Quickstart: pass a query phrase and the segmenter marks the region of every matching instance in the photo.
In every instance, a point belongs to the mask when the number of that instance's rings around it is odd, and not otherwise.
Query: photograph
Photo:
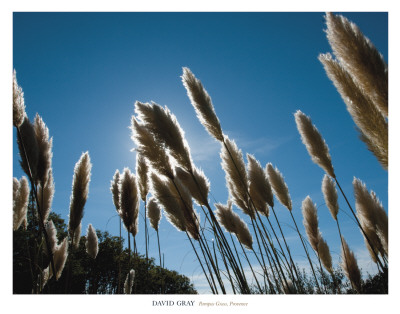
[[[7,72],[12,86],[12,109],[5,120],[10,136],[11,159],[7,166],[13,177],[12,228],[8,258],[11,264],[11,282],[6,283],[14,298],[35,294],[55,297],[59,295],[142,295],[122,298],[124,302],[142,302],[151,310],[227,310],[250,312],[269,300],[283,304],[295,296],[327,296],[334,303],[345,295],[389,295],[389,108],[389,11],[184,11],[48,11],[14,10],[8,13],[12,24],[11,66]]]

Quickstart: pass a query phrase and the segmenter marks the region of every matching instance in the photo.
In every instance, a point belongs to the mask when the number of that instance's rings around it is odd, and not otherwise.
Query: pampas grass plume
[[[68,229],[72,238],[75,230],[81,222],[83,216],[83,212],[86,201],[88,197],[89,189],[89,185],[91,174],[91,169],[92,165],[90,159],[89,153],[85,151],[81,156],[79,160],[76,164],[74,170],[73,180],[72,187],[72,191],[70,199],[70,209]]]
[[[19,126],[20,136],[18,136],[17,140],[19,148],[20,158],[21,156],[20,164],[24,172],[31,178],[36,181],[38,161],[39,157],[39,150],[34,127],[26,115],[21,125]],[[26,154],[24,154],[24,149]]]
[[[328,146],[318,130],[312,123],[310,117],[307,116],[299,110],[295,114],[295,119],[298,130],[301,136],[302,141],[306,147],[308,152],[311,157],[313,162],[317,164],[328,174],[335,179],[335,175]]]
[[[303,222],[309,242],[314,251],[318,252],[318,244],[320,237],[320,233],[318,225],[318,221],[317,210],[314,203],[308,195],[302,202],[302,206]]]
[[[278,169],[273,167],[271,163],[268,163],[266,167],[267,168],[268,178],[273,190],[274,194],[283,205],[288,208],[289,211],[293,210],[292,209],[292,203],[288,188],[284,180],[283,176]]]
[[[244,245],[247,248],[252,250],[253,239],[246,223],[241,219],[239,215],[232,211],[232,203],[229,201],[227,205],[219,204],[221,203],[215,204],[216,209],[216,215],[219,222],[227,231],[236,235],[240,243]]]
[[[131,172],[129,168],[125,168],[122,175],[121,175],[119,187],[120,197],[119,196],[120,203],[119,207],[120,207],[122,218],[124,225],[128,232],[132,233],[133,237],[137,234],[138,230],[139,201],[138,189],[135,175]]]
[[[120,209],[120,198],[119,200],[120,194],[119,188],[120,180],[120,173],[118,169],[117,169],[114,174],[113,179],[111,182],[111,185],[110,190],[112,194],[113,198],[113,202],[117,212],[119,215],[121,214]]]
[[[337,89],[346,105],[347,109],[357,126],[360,133],[360,139],[365,142],[368,148],[375,156],[381,164],[384,169],[388,169],[388,123],[371,101],[355,83],[352,78],[338,61],[334,60],[330,54],[320,54],[319,59],[324,66],[326,73]]]
[[[322,183],[322,190],[325,202],[334,220],[337,220],[338,210],[339,212],[338,197],[336,187],[336,183],[326,174],[325,173]]]
[[[360,88],[386,118],[388,116],[388,67],[383,57],[368,38],[361,32],[357,25],[351,22],[343,16],[329,13],[325,15],[327,28],[326,32],[328,40],[333,50],[335,55]]]
[[[348,245],[344,238],[342,236],[342,244],[341,257],[342,259],[341,266],[347,278],[350,280],[352,287],[360,293],[361,291],[361,273],[357,263],[357,261],[355,257],[353,252],[349,249]]]
[[[273,206],[273,196],[271,186],[268,180],[266,173],[263,169],[259,162],[258,162],[253,155],[247,154],[248,166],[249,193],[249,194],[257,210],[266,216],[269,216],[269,209],[267,205]]]
[[[227,185],[228,189],[234,203],[246,214],[253,218],[255,217],[253,209],[250,205],[248,194],[248,180],[245,163],[243,159],[242,151],[238,148],[235,142],[227,137],[226,136],[224,141],[225,145],[221,145],[221,149],[220,156],[222,161],[221,163],[222,167],[225,172]]]
[[[13,75],[13,125],[16,127],[20,127],[24,120],[25,115],[26,115],[25,111],[24,94],[22,89],[18,84],[16,76],[16,72],[14,68]]]
[[[137,180],[140,196],[143,202],[144,200],[145,202],[148,192],[149,192],[148,173],[148,167],[145,159],[141,154],[137,154],[136,163],[136,168]]]
[[[131,124],[132,134],[131,138],[135,143],[137,147],[136,150],[146,158],[150,165],[154,170],[167,177],[171,179],[174,177],[172,168],[170,160],[164,147],[155,141],[153,134],[147,129],[145,125],[138,122],[136,118],[132,116]]]
[[[86,250],[88,254],[91,258],[95,259],[98,253],[98,238],[95,230],[92,225],[93,224],[89,224],[87,231],[86,240]]]
[[[318,254],[323,266],[324,266],[327,271],[332,274],[333,273],[332,262],[332,258],[330,252],[329,247],[326,241],[320,236],[319,240],[318,241]]]
[[[176,178],[177,177],[189,191],[191,195],[197,203],[197,204],[207,206],[208,202],[207,198],[210,188],[210,183],[203,171],[193,166],[193,174],[197,182],[195,182],[191,174],[185,170],[177,166],[175,169]]]
[[[135,272],[132,268],[129,273],[127,275],[124,285],[124,293],[127,294],[131,294],[132,292],[132,287],[134,282]]]
[[[45,224],[51,211],[52,203],[55,191],[55,186],[53,178],[52,169],[50,168],[46,177],[46,181],[43,186],[39,183],[38,190],[38,201],[40,209],[41,216],[43,220],[44,225]]]
[[[212,136],[219,141],[222,142],[224,141],[224,137],[218,117],[216,115],[210,96],[204,88],[202,84],[194,75],[189,68],[184,67],[183,70],[182,80],[183,84],[187,91],[188,96],[192,104],[201,123],[209,133]]]
[[[18,230],[22,223],[27,220],[27,212],[29,197],[29,187],[28,180],[23,175],[19,181],[15,178],[13,178],[13,230]]]
[[[56,281],[60,278],[65,265],[66,260],[68,255],[68,239],[66,236],[60,245],[58,245],[54,253],[53,260],[54,258],[54,263],[56,274]],[[51,276],[49,277],[52,277],[52,268],[50,268],[50,272]]]
[[[57,247],[57,242],[58,244],[57,235],[57,231],[54,224],[52,220],[49,220],[46,225],[46,230],[50,246],[53,255]],[[45,244],[44,249],[47,255],[48,254],[47,250],[47,246]]]
[[[159,223],[161,219],[161,209],[153,196],[149,200],[148,204],[148,208],[147,215],[149,219],[151,227],[157,231],[158,231],[159,225]]]
[[[52,145],[53,139],[49,137],[49,131],[42,118],[37,114],[36,114],[34,122],[34,126],[36,138],[38,145],[38,149],[39,153],[38,153],[37,176],[37,180],[43,185],[46,183],[48,174],[51,168],[52,162],[52,155],[53,157],[52,149]]]
[[[191,158],[190,149],[184,135],[184,132],[180,126],[174,114],[173,115],[167,107],[164,108],[159,105],[154,103],[150,104],[147,103],[135,102],[135,111],[140,119],[148,130],[153,134],[158,143],[168,148],[169,152],[179,165],[189,172],[192,171],[193,163]]]

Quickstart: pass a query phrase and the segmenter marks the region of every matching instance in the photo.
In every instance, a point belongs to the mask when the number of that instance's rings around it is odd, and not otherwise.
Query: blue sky
[[[331,249],[335,267],[339,259],[340,248],[336,227],[324,203],[320,187],[324,172],[312,162],[296,129],[293,114],[298,108],[310,116],[328,143],[338,179],[353,205],[352,176],[358,177],[377,193],[387,211],[388,205],[388,174],[360,140],[343,102],[318,61],[318,54],[331,51],[324,32],[323,12],[309,13],[13,13],[13,66],[16,70],[18,81],[24,90],[28,116],[32,121],[36,112],[42,116],[53,137],[53,170],[56,190],[52,209],[68,221],[69,201],[74,166],[83,151],[89,151],[93,165],[89,196],[83,220],[83,230],[90,222],[97,228],[118,235],[119,230],[109,186],[115,170],[135,166],[134,144],[131,140],[129,127],[135,101],[153,101],[168,108],[174,113],[185,132],[196,165],[204,170],[211,183],[211,201],[226,202],[228,195],[219,157],[220,145],[211,138],[198,121],[180,79],[183,66],[189,67],[201,81],[211,96],[223,129],[245,153],[253,153],[263,166],[269,162],[278,167],[285,177],[293,202],[293,213],[302,231],[301,201],[309,194],[317,205],[321,230]],[[167,267],[181,272],[194,279],[199,290],[204,293],[201,271],[184,234],[176,232],[163,217],[160,229],[161,245]],[[357,24],[388,61],[388,13],[342,13]],[[342,232],[364,269],[372,272],[376,270],[365,249],[362,236],[351,219],[341,212]],[[287,210],[276,201],[277,214],[284,224],[285,234],[294,236],[289,245],[295,252],[295,260],[301,262],[304,258],[302,251],[295,248],[300,244],[293,233]],[[13,134],[13,176],[20,178],[23,174],[19,166],[14,129]],[[143,231],[144,225],[141,219],[137,241],[139,252],[144,253]],[[151,229],[151,256],[158,258],[154,233]],[[349,211],[340,197],[341,210]]]

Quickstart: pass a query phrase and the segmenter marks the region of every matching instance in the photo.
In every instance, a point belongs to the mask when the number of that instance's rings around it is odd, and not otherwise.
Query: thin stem
[[[216,293],[213,286],[210,281],[205,270],[198,254],[196,250],[194,245],[193,244],[191,239],[187,232],[185,232],[193,249],[201,267],[208,283],[211,289],[213,294],[217,294]]]

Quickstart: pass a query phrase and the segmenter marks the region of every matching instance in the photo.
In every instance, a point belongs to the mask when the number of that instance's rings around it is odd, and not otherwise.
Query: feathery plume
[[[136,164],[136,171],[140,196],[143,201],[145,201],[148,193],[149,192],[148,175],[148,166],[147,166],[145,158],[139,153],[138,155],[137,153]]]
[[[326,241],[320,236],[319,240],[318,241],[318,251],[319,257],[322,263],[322,264],[328,272],[332,274],[333,273],[332,262],[332,258],[330,252],[329,247]]]
[[[127,294],[131,294],[132,292],[132,287],[134,282],[135,272],[132,268],[129,273],[127,275],[124,285],[124,293]]]
[[[50,272],[49,270],[50,266],[49,266],[43,270],[39,275],[39,281],[41,284],[41,288],[42,290],[50,278]]]
[[[295,114],[295,121],[303,143],[306,147],[308,152],[311,157],[313,162],[320,166],[324,171],[332,177],[335,178],[335,175],[328,146],[318,130],[312,123],[311,119],[299,110]]]
[[[336,183],[326,174],[325,173],[322,183],[322,190],[326,204],[334,220],[337,220],[337,217],[339,209],[338,201],[338,197],[336,189]]]
[[[154,103],[150,104],[147,103],[135,102],[135,111],[140,119],[148,130],[154,135],[156,141],[168,148],[169,152],[179,165],[189,172],[192,170],[193,164],[191,157],[189,146],[185,138],[184,133],[177,120],[174,114],[173,115],[167,107],[163,108],[159,105]]]
[[[296,290],[294,286],[292,281],[289,279],[287,279],[282,282],[283,284],[283,292],[286,294],[292,294],[296,293]]]
[[[52,169],[50,168],[46,177],[46,181],[42,187],[42,183],[39,184],[38,189],[38,201],[40,209],[41,216],[43,220],[44,225],[45,224],[47,220],[51,210],[53,198],[55,190],[55,186],[53,180]]]
[[[358,26],[351,22],[343,16],[328,13],[325,15],[327,28],[326,32],[328,40],[332,48],[335,55],[363,92],[369,98],[385,117],[388,117],[388,67],[383,57],[368,38],[364,36]]]
[[[269,209],[267,205],[273,206],[273,196],[271,186],[268,180],[266,173],[260,164],[253,155],[247,154],[248,166],[249,193],[249,194],[257,210],[265,216],[269,216]]]
[[[292,203],[288,188],[284,180],[283,176],[279,171],[278,169],[273,167],[271,163],[268,163],[266,169],[267,167],[268,178],[273,190],[274,194],[283,205],[288,208],[289,211],[293,210],[292,209]]]
[[[38,153],[37,176],[36,180],[43,185],[46,183],[48,174],[51,168],[52,162],[52,155],[53,157],[52,149],[52,145],[53,139],[49,137],[49,131],[42,118],[37,114],[36,114],[34,122],[34,126],[36,138],[38,145]]]
[[[22,123],[19,127],[20,135],[17,140],[21,159],[20,164],[24,172],[30,177],[34,180],[36,180],[37,173],[37,169],[39,154],[39,150],[34,127],[27,117],[26,115]],[[24,148],[26,154],[24,154]]]
[[[81,234],[81,230],[82,226],[81,222],[76,229],[75,229],[72,237],[73,239],[73,247],[76,249],[78,249],[80,244]]]
[[[151,224],[152,228],[158,231],[159,225],[159,223],[161,219],[161,209],[153,196],[149,200],[148,204],[148,208],[147,215]]]
[[[29,188],[27,179],[23,176],[19,181],[15,178],[13,178],[13,230],[18,230],[22,223],[27,220],[26,215],[27,217],[27,212],[29,196]]]
[[[354,177],[353,182],[354,193],[356,202],[356,207],[357,215],[364,230],[367,234],[367,236],[374,248],[383,254],[382,249],[384,249],[387,255],[388,229],[387,222],[387,216],[382,205],[377,198],[374,192],[369,193],[365,184],[360,180]]]
[[[177,229],[180,231],[186,231],[186,227],[185,218],[182,211],[179,203],[179,199],[172,196],[172,192],[174,188],[172,182],[161,179],[158,175],[152,172],[150,176],[151,180],[151,187],[152,193],[158,201],[164,208],[167,220]]]
[[[250,232],[247,225],[232,209],[232,203],[229,201],[227,205],[219,204],[215,204],[216,209],[216,215],[219,222],[227,231],[236,235],[240,243],[244,245],[248,249],[252,250],[252,246],[253,240]]]
[[[353,288],[359,292],[361,292],[361,273],[359,268],[355,257],[353,252],[349,249],[348,245],[344,238],[342,236],[342,244],[341,257],[342,259],[341,266],[346,276],[350,281]]]
[[[194,180],[191,174],[185,170],[179,167],[175,167],[175,175],[183,184],[189,191],[192,196],[199,206],[203,205],[206,206],[208,202],[207,198],[210,188],[210,183],[203,171],[194,166],[193,169],[193,174],[195,178],[196,182]]]
[[[177,178],[172,182],[171,180],[165,181],[154,173],[151,174],[152,189],[152,193],[163,207],[166,213],[167,220],[180,231],[187,231],[192,238],[198,240],[200,236],[199,231],[199,218],[197,214],[193,209],[192,205],[191,196],[189,192],[179,179]]]
[[[226,136],[224,141],[225,145],[221,145],[221,151],[220,156],[222,161],[221,164],[224,171],[225,171],[226,177],[227,186],[233,201],[237,206],[243,210],[243,212],[253,218],[255,217],[253,209],[250,205],[248,194],[248,181],[245,163],[243,157],[241,150],[237,146],[235,142],[227,137]]]
[[[132,233],[133,237],[137,234],[138,230],[139,201],[138,193],[138,189],[135,175],[131,172],[129,168],[125,168],[121,176],[120,181],[119,187],[120,195],[120,203],[119,207],[121,211],[121,215],[124,225],[128,232]]]
[[[56,281],[60,278],[65,265],[66,260],[68,255],[68,239],[66,236],[60,245],[58,245],[54,253],[53,260],[54,258],[54,263],[56,274]],[[52,268],[50,268],[50,279],[52,276]]]
[[[89,185],[91,174],[91,169],[92,165],[90,161],[90,157],[88,152],[84,152],[81,156],[79,160],[75,165],[73,178],[72,189],[70,200],[69,227],[68,227],[71,237],[73,237],[74,232],[81,222],[83,216],[83,212],[86,201],[88,196],[89,190]]]
[[[18,84],[16,76],[16,72],[14,68],[13,75],[13,125],[16,127],[20,127],[24,120],[25,115],[26,115],[25,111],[24,94],[22,89]]]
[[[98,253],[98,238],[95,230],[91,224],[90,223],[87,230],[86,241],[86,250],[88,254],[91,258],[95,259]]]
[[[382,204],[377,197],[374,191],[371,191],[370,193],[375,203],[376,207],[375,213],[376,217],[376,224],[377,234],[387,255],[388,255],[388,217],[386,213]]]
[[[318,221],[317,210],[314,204],[309,196],[307,196],[302,203],[303,225],[304,225],[309,242],[314,251],[318,252],[318,244],[320,237],[320,231],[318,225]]]
[[[166,152],[164,147],[156,142],[153,135],[150,132],[144,125],[139,123],[133,115],[132,117],[132,123],[131,127],[132,131],[132,139],[135,143],[137,147],[137,151],[145,157],[149,162],[151,167],[158,172],[163,175],[173,180],[173,172],[169,157]]]
[[[120,198],[119,200],[120,194],[119,188],[120,180],[120,173],[118,169],[117,169],[114,174],[113,179],[111,182],[111,186],[110,189],[112,193],[113,197],[113,202],[117,212],[120,216]]]
[[[347,109],[358,128],[360,135],[360,139],[365,142],[368,148],[376,157],[384,169],[388,169],[388,123],[368,97],[366,97],[340,63],[332,59],[332,55],[328,54],[320,54],[319,59],[323,65],[328,76],[337,89],[346,105]]]
[[[57,235],[57,231],[54,224],[52,220],[49,220],[46,225],[46,230],[48,237],[49,242],[52,253],[53,255],[57,247],[57,242],[58,244]],[[44,248],[45,253],[48,254],[47,247],[47,245],[45,245]]]
[[[188,96],[196,112],[197,116],[201,123],[209,133],[212,136],[219,141],[222,142],[224,141],[224,137],[218,117],[216,115],[210,96],[204,88],[202,84],[193,74],[188,68],[184,67],[183,70],[182,80],[183,84],[187,91]]]

